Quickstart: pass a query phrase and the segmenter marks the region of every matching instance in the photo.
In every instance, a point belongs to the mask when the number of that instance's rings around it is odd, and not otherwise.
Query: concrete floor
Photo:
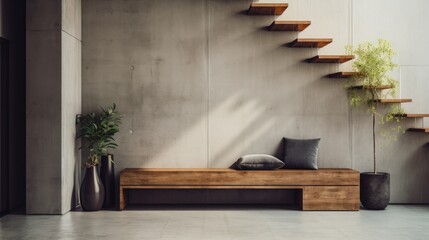
[[[260,240],[271,239],[387,239],[391,240],[398,239],[429,239],[429,206],[390,205],[386,211],[334,212],[307,212],[269,207],[237,207],[171,208],[146,208],[142,210],[83,212],[71,212],[62,216],[22,215],[9,215],[0,219],[0,239],[145,239],[170,239],[174,240],[185,239],[256,239]]]

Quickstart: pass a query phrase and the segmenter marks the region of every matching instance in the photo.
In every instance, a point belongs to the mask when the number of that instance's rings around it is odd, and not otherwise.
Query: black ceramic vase
[[[378,173],[370,172],[360,173],[360,199],[362,204],[364,208],[371,210],[384,210],[388,206],[390,199],[390,174],[388,173],[376,172]]]
[[[104,187],[98,176],[97,169],[94,165],[93,167],[86,168],[85,176],[83,181],[81,185],[80,192],[81,205],[84,211],[97,211],[101,209],[103,205],[105,194]]]
[[[103,207],[106,208],[110,208],[114,207],[115,203],[115,177],[114,166],[113,157],[112,153],[101,157],[100,177],[105,189],[105,195]]]

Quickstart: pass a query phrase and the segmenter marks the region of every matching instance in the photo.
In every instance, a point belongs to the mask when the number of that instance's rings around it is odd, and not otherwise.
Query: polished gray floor
[[[40,216],[10,215],[3,217],[0,221],[0,239],[136,239],[172,239],[176,240],[183,239],[189,240],[196,239],[256,239],[260,240],[271,239],[382,239],[390,240],[399,239],[429,239],[429,206],[390,205],[386,211],[332,212],[305,212],[269,207],[245,207],[183,208],[158,208],[122,211],[76,212],[71,212],[62,216]]]

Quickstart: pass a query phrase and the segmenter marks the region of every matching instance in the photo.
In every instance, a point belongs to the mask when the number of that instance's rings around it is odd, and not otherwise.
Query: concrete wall
[[[379,1],[352,1],[350,13],[352,14],[351,37],[354,44],[378,38],[390,39],[397,53],[396,61],[399,67],[392,75],[400,81],[400,87],[399,96],[403,98],[412,98],[414,103],[403,104],[404,109],[410,113],[429,113],[427,90],[429,86],[426,79],[428,72],[429,58],[426,54],[429,50],[425,43],[429,33],[427,24],[429,17],[423,10],[429,7],[429,2],[422,0],[416,0],[408,2],[383,0]],[[428,147],[427,143],[429,139],[427,134],[407,133],[398,139],[398,141],[386,146],[381,146],[379,158],[381,170],[389,171],[392,175],[392,200],[396,202],[415,203],[429,203],[429,193],[427,186],[429,175],[429,165],[427,161]],[[353,158],[356,167],[363,170],[370,170],[370,152],[364,150],[369,148],[370,142],[367,135],[361,130],[370,127],[370,121],[354,115],[353,120],[353,137],[354,141]],[[421,127],[424,122],[420,119],[406,119],[402,124],[405,128],[414,126]],[[429,121],[425,120],[425,125],[429,127]]]
[[[252,1],[202,0],[159,1],[83,0],[82,103],[84,113],[115,102],[125,117],[117,138],[120,148],[114,153],[118,171],[126,167],[227,167],[244,154],[258,153],[277,154],[282,137],[299,138],[322,137],[319,159],[319,167],[350,167],[365,171],[371,170],[371,118],[365,111],[350,110],[342,81],[323,77],[338,70],[350,70],[350,64],[309,64],[302,61],[318,53],[315,49],[293,49],[283,46],[297,37],[332,37],[335,41],[318,52],[322,54],[342,54],[345,45],[384,37],[392,41],[399,52],[400,71],[393,73],[401,80],[401,94],[423,101],[419,87],[405,82],[405,77],[424,81],[424,66],[417,71],[405,71],[404,65],[429,60],[422,51],[418,58],[413,58],[413,33],[428,37],[429,29],[423,27],[426,21],[424,13],[415,15],[415,9],[424,9],[427,4],[424,0],[416,0],[412,6],[405,7],[402,1],[382,1],[376,4],[371,1],[317,0],[289,0],[289,9],[278,19],[299,20],[312,20],[312,25],[302,33],[270,32],[264,28],[274,20],[274,16],[249,16],[244,13]],[[380,149],[380,170],[392,173],[392,202],[422,203],[429,202],[429,192],[424,184],[429,179],[429,169],[423,156],[429,151],[425,145],[429,137],[423,134],[407,134],[399,136],[399,141]],[[414,125],[412,121],[405,121],[404,127]],[[429,111],[422,106],[414,111]],[[405,28],[413,24],[421,27]]]
[[[62,80],[61,93],[61,97],[62,107],[61,111],[62,155],[62,194],[62,213],[66,212],[75,206],[74,204],[79,203],[79,179],[81,167],[80,166],[80,155],[79,144],[76,143],[76,115],[81,113],[81,20],[81,0],[62,0],[62,21],[61,42],[62,46],[61,63],[61,76]]]
[[[80,70],[81,66],[80,25],[80,1],[39,1],[27,0],[27,134],[27,194],[26,211],[30,214],[61,214],[70,210],[73,204],[74,177],[75,171],[79,171],[80,155],[77,149],[75,137],[76,130],[75,123],[76,114],[80,113],[81,100],[81,77]]]

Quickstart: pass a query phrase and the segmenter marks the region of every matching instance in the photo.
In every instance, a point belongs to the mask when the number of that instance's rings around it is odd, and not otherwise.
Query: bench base
[[[298,203],[302,210],[307,211],[322,211],[331,210],[352,211],[356,211],[360,209],[359,198],[359,186],[246,186],[194,186],[196,185],[188,186],[178,186],[164,185],[158,186],[120,186],[120,201],[119,210],[123,210],[127,204],[127,190],[132,189],[295,189],[300,190],[300,197]]]
[[[238,170],[218,168],[193,169],[191,168],[174,168],[170,169],[156,168],[129,168],[121,171],[120,176],[120,210],[125,208],[127,201],[127,190],[130,189],[297,189],[300,193],[298,202],[303,210],[359,210],[360,205],[359,196],[360,175],[359,172],[351,169],[323,169],[313,170],[291,169],[263,170],[254,171],[250,170]]]

